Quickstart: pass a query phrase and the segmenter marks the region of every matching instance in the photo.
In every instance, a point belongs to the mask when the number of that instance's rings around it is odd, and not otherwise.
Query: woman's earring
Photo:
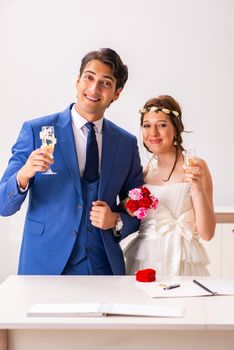
[[[174,140],[173,145],[176,146],[178,145],[178,143],[175,137]]]

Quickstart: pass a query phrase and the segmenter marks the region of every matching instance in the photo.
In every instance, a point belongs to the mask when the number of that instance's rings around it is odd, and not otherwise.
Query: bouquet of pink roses
[[[157,197],[156,196],[151,194],[148,188],[141,186],[140,187],[129,190],[129,200],[125,203],[126,207],[130,213],[131,213],[139,219],[142,219],[146,217],[148,213],[149,209],[156,209],[159,201]]]

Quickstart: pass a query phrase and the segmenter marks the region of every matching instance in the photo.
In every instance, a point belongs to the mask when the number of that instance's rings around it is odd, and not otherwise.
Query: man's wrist
[[[20,180],[19,173],[17,173],[16,177],[18,188],[21,193],[23,193],[27,191],[29,186],[29,181],[26,182],[25,180],[23,184],[22,185],[22,180]]]
[[[116,224],[114,228],[113,229],[113,233],[115,237],[119,237],[121,234],[123,227],[123,221],[119,213],[118,213]]]

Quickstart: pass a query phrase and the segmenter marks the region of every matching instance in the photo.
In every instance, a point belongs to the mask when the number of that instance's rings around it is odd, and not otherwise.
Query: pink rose
[[[136,188],[129,191],[129,197],[133,200],[140,200],[142,197],[141,189],[140,188]]]
[[[147,215],[148,210],[145,208],[142,207],[138,209],[135,213],[135,215],[136,215],[138,219],[142,219],[146,217]]]
[[[152,203],[150,207],[153,209],[156,209],[159,201],[158,198],[153,195],[151,196],[150,197],[152,201]]]

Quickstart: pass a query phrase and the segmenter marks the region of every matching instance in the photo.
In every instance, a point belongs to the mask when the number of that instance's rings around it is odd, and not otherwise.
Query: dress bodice
[[[147,184],[145,185],[150,191],[153,194],[159,199],[159,203],[156,211],[153,209],[145,219],[152,218],[152,217],[157,218],[157,214],[163,209],[162,207],[167,208],[171,213],[174,218],[178,218],[181,214],[190,210],[193,208],[191,194],[191,188],[190,184],[185,182],[181,182],[163,186],[151,185]]]

